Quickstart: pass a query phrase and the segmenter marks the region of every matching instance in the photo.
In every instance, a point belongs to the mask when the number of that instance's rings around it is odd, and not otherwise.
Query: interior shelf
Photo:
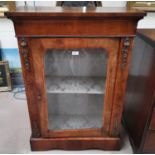
[[[68,93],[91,94],[104,94],[105,90],[105,77],[46,77],[46,81],[47,93]]]
[[[99,115],[50,115],[49,120],[49,129],[51,130],[55,130],[72,129],[79,129],[96,128],[101,128],[102,121],[102,117]]]

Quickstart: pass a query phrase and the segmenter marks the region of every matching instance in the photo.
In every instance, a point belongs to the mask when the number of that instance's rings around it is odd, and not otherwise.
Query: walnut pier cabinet
[[[135,34],[138,20],[143,18],[145,13],[123,8],[72,8],[50,7],[46,8],[34,7],[22,7],[13,12],[7,12],[5,15],[13,21],[18,42],[26,91],[29,112],[32,131],[32,135],[30,141],[32,150],[38,150],[61,149],[69,150],[98,149],[113,150],[120,149],[120,131],[121,121],[125,91],[132,46],[133,38]]]

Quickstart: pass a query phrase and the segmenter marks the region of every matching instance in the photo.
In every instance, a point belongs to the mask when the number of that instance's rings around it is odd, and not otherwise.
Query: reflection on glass
[[[87,48],[83,49],[51,49],[46,52],[44,61],[45,65],[45,77],[47,98],[48,112],[48,125],[50,130],[73,129],[100,128],[102,126],[103,114],[102,115],[103,110],[103,106],[105,86],[107,59],[106,51],[103,49],[94,49]]]

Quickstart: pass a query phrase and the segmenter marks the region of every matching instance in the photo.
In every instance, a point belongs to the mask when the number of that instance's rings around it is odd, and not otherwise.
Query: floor
[[[1,136],[0,145],[0,153],[57,153],[71,154],[74,153],[84,153],[88,154],[96,153],[100,154],[107,153],[105,154],[113,153],[117,153],[126,154],[133,153],[129,140],[126,134],[123,135],[123,145],[121,150],[119,151],[108,151],[96,150],[76,151],[62,151],[58,150],[39,152],[31,152],[30,148],[29,139],[31,134],[29,120],[28,111],[27,107],[25,94],[22,88],[17,88],[19,89],[15,89],[11,92],[0,92],[0,138]]]

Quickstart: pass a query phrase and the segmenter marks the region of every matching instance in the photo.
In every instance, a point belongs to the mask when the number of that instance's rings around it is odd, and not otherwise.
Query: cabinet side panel
[[[151,130],[149,130],[146,135],[146,138],[144,144],[144,148],[142,149],[143,151],[143,153],[155,153],[155,148],[154,150],[155,142],[155,132]]]
[[[143,143],[143,140],[145,136],[145,129],[148,129],[148,122],[152,109],[154,88],[155,84],[155,72],[154,68],[155,64],[155,52],[153,48],[148,43],[144,41],[141,37],[137,36],[134,42],[133,55],[130,68],[126,94],[125,99],[125,107],[123,115],[124,117],[125,126],[133,143],[136,150],[138,149],[139,150]]]

